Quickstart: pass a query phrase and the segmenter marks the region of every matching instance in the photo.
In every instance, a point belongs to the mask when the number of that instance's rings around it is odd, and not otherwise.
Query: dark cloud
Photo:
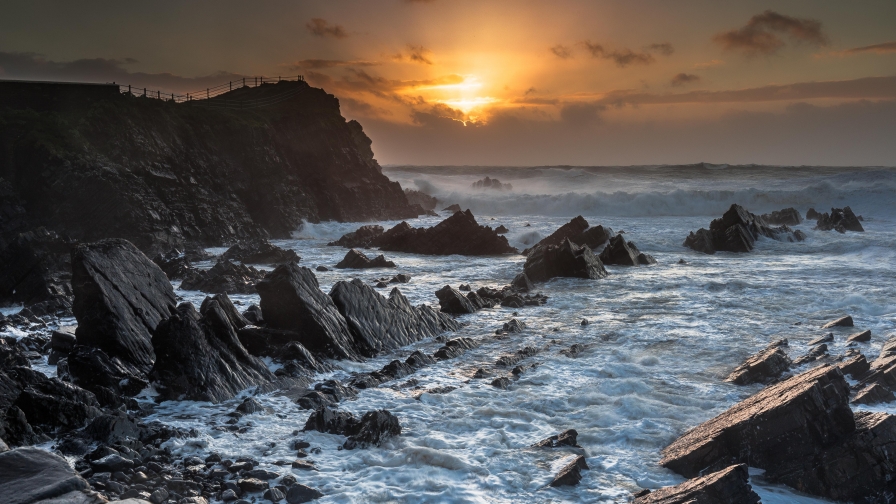
[[[603,105],[592,103],[571,103],[562,106],[560,110],[560,117],[563,122],[569,125],[578,127],[587,126],[597,122],[600,118],[599,114],[607,108]]]
[[[284,66],[291,69],[321,69],[346,66],[361,66],[363,67],[380,65],[381,63],[373,61],[355,60],[337,60],[315,59],[306,59]]]
[[[553,54],[559,58],[564,59],[568,59],[572,57],[572,51],[569,47],[559,44],[554,46],[549,49]]]
[[[841,54],[852,55],[852,54],[869,53],[881,54],[896,53],[896,42],[889,42],[849,49],[841,52]]]
[[[674,53],[674,47],[669,43],[655,43],[647,46],[647,50],[651,51],[656,52],[664,56],[669,56]]]
[[[694,74],[680,73],[672,77],[671,81],[671,85],[676,86],[680,86],[698,81],[702,78]]]
[[[537,91],[538,90],[534,87],[530,87],[525,91],[524,95],[528,95],[532,93],[536,93]]]
[[[325,19],[319,18],[312,18],[306,25],[306,27],[313,35],[321,37],[331,37],[341,39],[348,37],[348,34],[342,26],[337,24],[330,24]]]
[[[432,60],[427,55],[432,52],[420,45],[408,44],[409,53],[408,57],[410,61],[429,65],[433,64]]]
[[[771,10],[767,10],[761,14],[753,16],[744,27],[717,34],[712,40],[718,43],[726,50],[739,51],[749,56],[762,55],[770,55],[779,51],[786,44],[780,35],[784,35],[797,42],[803,42],[818,46],[827,45],[828,39],[824,33],[820,22],[812,19],[797,18],[783,15]]]
[[[589,39],[580,43],[590,54],[594,58],[599,58],[612,60],[621,68],[634,64],[648,65],[655,61],[653,55],[647,52],[636,52],[627,48],[609,51],[602,44],[592,43]],[[671,54],[674,50],[670,44],[652,44],[649,48],[665,55]]]

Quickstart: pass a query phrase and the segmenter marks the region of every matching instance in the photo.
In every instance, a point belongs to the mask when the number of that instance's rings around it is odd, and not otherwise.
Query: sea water
[[[465,327],[452,336],[472,337],[480,346],[457,358],[421,369],[413,375],[363,391],[338,407],[359,415],[374,409],[387,409],[399,417],[403,434],[374,449],[340,450],[344,437],[316,432],[299,433],[310,413],[275,393],[256,397],[269,412],[244,416],[237,425],[248,427],[242,434],[218,429],[250,390],[225,403],[173,402],[153,403],[151,389],[140,400],[155,410],[146,418],[198,431],[197,438],[168,441],[177,455],[219,453],[226,457],[248,456],[260,460],[262,468],[295,475],[300,482],[321,490],[327,502],[627,502],[635,490],[679,484],[685,479],[659,466],[660,451],[685,431],[709,419],[761,389],[760,385],[738,386],[723,382],[733,368],[775,339],[787,337],[792,358],[809,351],[808,342],[824,333],[821,324],[849,313],[859,329],[872,329],[872,342],[856,345],[871,361],[896,324],[896,171],[882,168],[832,169],[810,168],[727,167],[698,165],[687,167],[593,168],[386,168],[388,177],[473,211],[480,224],[508,227],[507,240],[519,250],[532,245],[577,215],[620,232],[659,263],[644,267],[607,266],[610,276],[602,280],[554,279],[537,287],[550,298],[545,306],[514,309],[500,307],[458,317]],[[752,253],[703,255],[681,246],[686,236],[722,214],[734,202],[757,214],[794,205],[803,215],[810,206],[822,211],[847,205],[864,218],[865,233],[813,231],[813,221],[794,226],[809,235],[803,243],[788,243],[761,238]],[[410,283],[398,286],[412,303],[438,305],[434,292],[444,285],[504,286],[523,268],[524,256],[468,257],[386,253],[397,269],[315,272],[325,293],[338,281],[357,277],[368,283],[399,272],[413,275]],[[347,250],[325,245],[359,224],[306,224],[290,239],[274,243],[297,251],[306,267],[334,266]],[[490,385],[491,379],[472,379],[477,368],[494,369],[496,359],[529,345],[541,351],[523,363],[538,363],[503,391]],[[418,349],[431,353],[442,344],[430,339],[363,363],[336,362],[338,369],[316,379],[347,379],[352,373],[375,370]],[[824,502],[763,481],[759,470],[751,470],[753,486],[766,503]],[[578,453],[584,453],[589,467],[577,487],[548,487],[552,477]],[[291,440],[302,438],[321,451],[310,455],[319,471],[300,471],[274,462],[294,460]],[[567,429],[577,429],[581,451],[532,449],[531,444]],[[486,175],[514,185],[511,191],[474,190],[469,185]],[[497,339],[494,331],[513,317],[527,323],[526,331]],[[829,345],[831,356],[843,353],[848,330],[840,330]],[[586,345],[586,351],[572,359],[559,352],[577,342]],[[258,301],[257,295],[233,295],[241,310]],[[181,299],[200,304],[205,294],[176,290]],[[413,226],[432,226],[450,214],[410,221]],[[440,386],[457,387],[446,394],[424,392]],[[896,407],[877,405],[874,410],[895,413]],[[397,386],[414,378],[419,388]]]

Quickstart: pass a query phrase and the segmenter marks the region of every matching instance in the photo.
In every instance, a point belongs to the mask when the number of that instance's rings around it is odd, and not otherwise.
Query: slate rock
[[[371,446],[378,446],[392,437],[400,435],[402,430],[398,419],[395,415],[386,410],[378,410],[366,412],[351,430],[351,434],[343,445],[344,448],[350,450],[358,448],[365,448]]]
[[[468,298],[452,287],[447,285],[435,292],[439,301],[441,312],[451,314],[457,315],[475,313],[479,308],[471,302]]]
[[[382,268],[393,268],[396,266],[394,262],[386,260],[384,255],[380,254],[373,259],[368,258],[364,253],[353,248],[347,252],[344,259],[334,266],[339,269],[359,269]]]
[[[578,432],[574,429],[568,429],[556,435],[551,436],[534,444],[533,447],[547,448],[570,447],[580,447],[577,443],[577,438]]]
[[[221,257],[225,261],[248,263],[249,264],[259,264],[274,265],[292,262],[300,262],[300,257],[292,250],[288,250],[278,247],[263,239],[256,239],[238,243],[229,248]]]
[[[580,246],[586,246],[592,249],[596,249],[607,242],[613,234],[612,230],[599,225],[593,227],[580,215],[556,230],[556,231],[533,246],[523,251],[523,255],[530,255],[532,251],[540,247],[551,245],[560,246],[567,238],[573,243]]]
[[[716,472],[692,479],[672,487],[665,487],[636,498],[632,504],[760,504],[760,498],[752,489],[749,483],[749,476],[746,464],[731,466]]]
[[[853,319],[851,316],[847,315],[827,323],[822,326],[822,329],[826,329],[836,327],[853,327],[854,325]]]
[[[239,264],[221,259],[209,270],[193,269],[184,278],[180,285],[180,289],[194,291],[217,294],[256,294],[255,285],[265,276],[265,271],[243,264]]]
[[[817,220],[815,229],[825,231],[835,230],[841,233],[846,231],[865,232],[859,218],[853,212],[849,206],[840,209],[836,208],[832,208],[830,214],[827,213],[821,214],[816,213]]]
[[[110,357],[100,349],[83,345],[76,345],[67,358],[68,370],[74,384],[94,393],[103,405],[114,407],[120,406],[123,402],[120,396],[132,397],[138,394],[149,385],[147,374],[142,372],[138,367],[116,357]]]
[[[608,274],[600,260],[587,246],[577,246],[567,238],[559,245],[549,245],[536,247],[528,256],[524,267],[525,274],[534,282],[543,282],[556,277],[568,277],[592,279],[605,278]]]
[[[578,455],[570,462],[559,471],[550,484],[551,487],[572,486],[577,485],[582,478],[581,471],[589,469],[583,455]]]
[[[846,342],[867,342],[871,340],[871,330],[865,330],[851,335],[847,338]]]
[[[805,239],[805,234],[800,231],[794,231],[786,226],[772,227],[761,217],[751,213],[741,206],[733,203],[727,212],[721,217],[712,221],[708,230],[702,228],[696,232],[690,232],[683,245],[697,251],[713,255],[716,251],[743,252],[748,252],[752,250],[757,239],[761,236],[782,241],[801,241]]]
[[[768,224],[773,225],[789,225],[787,226],[799,225],[803,220],[799,211],[792,207],[772,212],[761,216]]]
[[[896,395],[891,391],[877,383],[873,383],[865,386],[857,392],[855,396],[851,402],[855,404],[872,405],[882,403],[888,403],[896,401]]]
[[[746,385],[754,383],[767,383],[779,377],[790,368],[791,360],[781,347],[787,346],[787,339],[782,339],[774,342],[760,352],[749,357],[744,363],[739,366],[727,377],[726,381],[740,385]]]
[[[87,481],[82,478],[71,468],[66,460],[59,456],[37,448],[25,447],[0,453],[0,502],[7,504],[29,504],[45,500],[55,499],[69,495],[74,498],[89,488]]]
[[[394,251],[430,255],[450,255],[454,254],[479,256],[486,255],[495,255],[518,252],[515,248],[511,247],[505,237],[498,234],[491,227],[479,225],[471,212],[468,210],[463,212],[459,211],[435,226],[428,228],[413,228],[404,222],[385,232],[373,241],[370,245],[379,246],[382,251]]]
[[[353,232],[348,233],[344,235],[339,239],[326,245],[331,246],[342,246],[346,248],[366,248],[370,246],[371,242],[383,234],[384,228],[379,225],[365,225]]]
[[[286,495],[286,499],[289,504],[302,504],[316,500],[324,496],[319,490],[298,483],[290,487]]]

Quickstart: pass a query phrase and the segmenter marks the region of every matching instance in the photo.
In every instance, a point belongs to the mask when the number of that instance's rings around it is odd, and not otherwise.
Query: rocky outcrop
[[[88,495],[89,485],[69,464],[64,458],[44,450],[26,447],[0,453],[0,502],[7,504],[28,504],[42,502],[85,504],[104,501]]]
[[[566,238],[578,245],[585,245],[592,249],[596,249],[606,243],[613,234],[612,230],[599,225],[592,227],[581,215],[576,217],[566,224],[557,229],[554,233],[538,242],[536,245],[523,251],[523,255],[528,255],[534,250],[540,246],[553,245],[560,245]]]
[[[471,211],[459,211],[435,226],[428,228],[414,228],[403,222],[387,231],[371,242],[371,246],[378,246],[381,250],[413,253],[427,255],[494,255],[519,252],[511,247],[506,238],[496,233],[491,227],[478,225]]]
[[[447,285],[435,292],[439,301],[441,312],[457,315],[468,314],[478,311],[481,307],[476,305],[459,291]]]
[[[614,235],[609,241],[606,247],[601,253],[599,257],[602,263],[607,265],[635,266],[656,264],[656,260],[652,256],[640,252],[635,244],[630,241],[626,242],[623,235]]]
[[[454,213],[462,211],[462,209],[459,204],[454,203],[450,205],[442,210],[442,211],[446,211]]]
[[[799,211],[792,207],[765,214],[762,214],[761,218],[770,225],[785,225],[789,226],[798,225],[803,221],[802,217]]]
[[[83,427],[89,420],[101,414],[98,401],[93,394],[72,384],[56,378],[49,378],[41,373],[26,367],[17,367],[0,373],[0,394],[0,407],[5,403],[10,405],[6,411],[6,421],[0,420],[0,425],[6,433],[0,433],[4,439],[12,444],[28,444],[39,440],[32,432],[52,435],[62,433]],[[12,418],[21,414],[21,419]]]
[[[304,431],[313,430],[334,434],[344,435],[348,437],[343,446],[346,449],[362,448],[372,446],[378,446],[385,441],[401,433],[401,426],[396,416],[386,410],[369,411],[360,419],[345,411],[338,411],[328,407],[322,407],[311,414],[304,427]]]
[[[338,310],[332,299],[321,291],[314,273],[309,269],[292,263],[279,266],[256,286],[261,299],[260,306],[269,328],[291,331],[297,334],[303,346],[314,352],[320,352],[333,357],[360,360],[361,356],[354,347],[354,343],[346,321]]]
[[[276,265],[291,262],[299,262],[300,258],[295,251],[283,249],[272,244],[268,241],[263,239],[254,239],[256,240],[244,241],[230,247],[221,257],[222,260],[252,264]]]
[[[76,336],[78,344],[101,349],[110,357],[116,357],[145,373],[152,367],[155,357],[151,341],[153,332],[161,321],[170,317],[175,305],[175,297],[171,284],[163,271],[132,244],[124,240],[110,239],[91,244],[81,245],[72,250],[72,284],[74,295],[73,311],[78,321]]]
[[[760,498],[752,489],[749,483],[748,469],[746,464],[730,466],[717,472],[689,480],[679,485],[671,487],[666,487],[636,498],[633,504],[753,504],[760,504]]]
[[[395,263],[387,260],[382,253],[371,260],[364,253],[352,248],[345,256],[342,261],[335,265],[335,268],[344,269],[359,269],[382,268],[392,268],[396,267]]]
[[[835,327],[854,327],[854,322],[852,316],[847,315],[834,320],[829,322],[825,324],[820,328],[827,329]]]
[[[376,239],[383,234],[384,228],[379,225],[365,225],[353,232],[348,233],[344,235],[338,240],[328,243],[328,246],[342,246],[348,248],[367,248]]]
[[[791,360],[781,347],[789,345],[785,338],[774,342],[760,352],[749,357],[744,363],[738,366],[725,380],[742,386],[754,383],[767,383],[780,377],[791,366]]]
[[[871,339],[871,330],[867,330],[852,334],[847,337],[847,343],[854,342],[869,342]]]
[[[711,222],[709,230],[702,228],[696,232],[691,232],[685,241],[683,245],[702,253],[713,254],[717,251],[742,252],[748,252],[752,250],[757,239],[761,236],[782,241],[801,241],[805,239],[805,234],[798,230],[794,231],[786,226],[774,227],[769,226],[762,218],[751,213],[739,205],[733,204],[722,217]]]
[[[487,176],[486,177],[475,182],[471,183],[471,188],[476,189],[506,190],[507,191],[512,190],[513,186],[509,183],[502,183],[497,179],[493,179]]]
[[[896,401],[896,395],[891,391],[877,383],[873,383],[866,386],[857,391],[855,397],[850,401],[854,404],[860,404],[869,405]]]
[[[577,485],[582,478],[581,471],[589,469],[584,457],[585,456],[579,455],[562,468],[554,478],[550,484],[553,487],[570,486]]]
[[[524,272],[532,282],[543,282],[556,277],[568,277],[592,279],[605,278],[608,274],[600,260],[591,250],[588,246],[577,246],[567,238],[559,245],[549,245],[536,247],[529,255],[524,266]]]
[[[817,219],[815,230],[827,231],[834,230],[844,234],[847,231],[864,232],[864,229],[859,219],[853,212],[849,206],[840,209],[836,208],[832,208],[830,214],[826,213],[820,214],[816,213]]]
[[[184,277],[179,289],[197,291],[214,294],[252,294],[256,293],[255,286],[264,276],[266,272],[244,264],[236,264],[223,258],[208,270],[192,269]]]
[[[192,400],[218,402],[229,399],[246,388],[270,382],[275,378],[262,361],[248,353],[236,335],[237,329],[232,323],[225,310],[216,299],[203,304],[203,311],[201,316],[190,303],[181,304],[173,315],[159,325],[154,334],[152,341],[156,354],[156,362],[150,374],[164,400]]]
[[[423,210],[430,211],[435,209],[438,203],[437,199],[421,191],[405,188],[404,192],[409,204],[418,204]]]
[[[102,349],[81,345],[76,345],[67,356],[67,364],[73,383],[93,393],[102,405],[115,408],[125,403],[121,396],[128,397],[136,395],[148,385],[147,375],[134,365],[117,357],[110,357]]]
[[[555,435],[551,436],[534,444],[533,447],[546,448],[571,447],[580,447],[577,443],[578,432],[572,428]]]

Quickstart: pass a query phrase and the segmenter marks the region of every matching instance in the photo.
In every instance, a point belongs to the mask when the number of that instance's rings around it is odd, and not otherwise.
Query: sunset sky
[[[0,79],[112,81],[174,92],[192,91],[244,76],[304,75],[309,82],[339,97],[344,116],[359,120],[372,140],[377,159],[383,164],[586,165],[674,164],[691,162],[896,166],[896,0],[757,1],[436,0],[220,1],[168,2],[31,2],[5,1],[0,22]]]

